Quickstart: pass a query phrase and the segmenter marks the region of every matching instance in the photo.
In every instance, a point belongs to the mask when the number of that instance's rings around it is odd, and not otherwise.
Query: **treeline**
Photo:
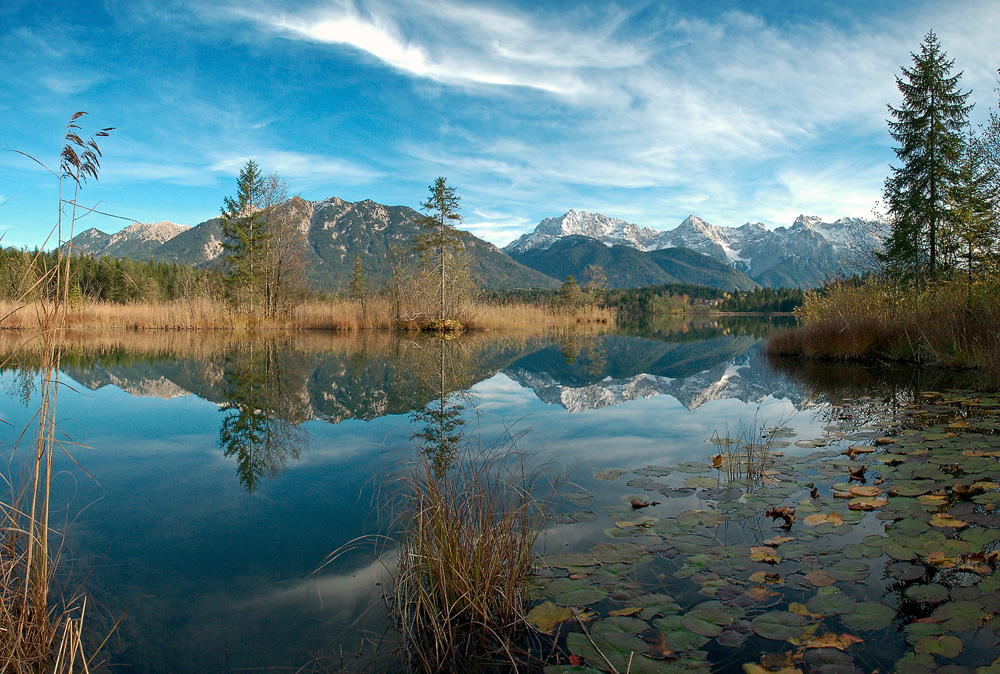
[[[221,288],[221,277],[218,272],[163,262],[141,262],[125,258],[74,256],[70,263],[69,300],[102,301],[122,304],[138,302],[170,301],[187,298],[217,296]],[[52,298],[57,291],[54,270],[57,259],[56,251],[21,250],[9,248],[0,251],[0,299],[11,300]]]
[[[725,290],[686,284],[668,284],[644,288],[608,291],[605,300],[608,306],[622,313],[657,314],[699,311],[776,313],[792,311],[804,302],[804,292],[798,288],[759,288],[749,291]]]
[[[729,293],[729,297],[725,298],[718,306],[718,311],[729,312],[789,313],[803,305],[805,298],[805,291],[798,287],[786,288],[776,288],[762,287],[750,291]]]
[[[748,291],[725,290],[691,284],[676,283],[641,288],[602,290],[598,295],[603,305],[622,314],[664,314],[703,311],[751,313],[790,313],[803,304],[805,293],[801,288],[759,288]],[[567,294],[565,288],[557,290],[521,289],[490,293],[490,298],[496,301],[513,301],[540,304],[560,304]]]

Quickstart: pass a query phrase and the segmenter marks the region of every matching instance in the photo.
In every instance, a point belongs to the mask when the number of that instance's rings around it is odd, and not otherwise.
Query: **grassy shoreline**
[[[234,310],[224,303],[205,299],[181,300],[169,302],[122,304],[99,302],[78,303],[67,310],[65,331],[112,330],[188,331],[207,330],[235,331],[248,330],[323,330],[344,332],[364,330],[417,330],[421,324],[418,320],[398,321],[388,300],[378,298],[362,302],[350,300],[312,301],[299,305],[284,316],[267,319]],[[473,304],[463,308],[461,322],[466,330],[477,331],[499,330],[521,332],[573,329],[579,326],[615,326],[614,311],[595,307],[555,308],[525,303]],[[16,303],[0,301],[0,331],[36,331],[44,328],[45,305],[37,302]]]
[[[808,296],[802,308],[795,313],[801,325],[768,338],[765,349],[771,355],[847,361],[904,362],[927,366],[974,369],[982,372],[983,387],[1000,389],[1000,284],[990,278],[969,284],[958,281],[940,282],[918,290],[885,280],[871,279],[864,282],[848,282],[832,285]]]

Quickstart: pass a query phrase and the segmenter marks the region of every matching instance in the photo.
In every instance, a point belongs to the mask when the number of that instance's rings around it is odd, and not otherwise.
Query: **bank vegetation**
[[[994,110],[985,128],[973,129],[968,118],[970,93],[960,91],[960,74],[950,74],[955,61],[948,60],[934,33],[929,32],[909,68],[904,67],[896,82],[904,100],[899,108],[890,107],[889,131],[898,146],[894,148],[900,166],[893,166],[884,186],[885,211],[879,224],[883,247],[867,256],[869,273],[862,279],[833,282],[807,295],[797,314],[800,327],[769,339],[768,350],[773,354],[849,360],[890,361],[979,369],[984,388],[1000,388],[1000,115]]]

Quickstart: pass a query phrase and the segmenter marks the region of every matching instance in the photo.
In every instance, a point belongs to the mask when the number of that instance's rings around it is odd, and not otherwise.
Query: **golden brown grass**
[[[397,325],[389,300],[373,297],[363,303],[351,300],[312,301],[296,306],[289,315],[265,319],[234,311],[226,303],[205,299],[183,300],[173,302],[122,304],[95,302],[77,303],[67,310],[64,329],[71,332],[91,330],[160,330],[183,331],[206,330],[328,330],[344,332],[364,330],[417,329],[417,321]],[[510,303],[506,304],[472,304],[467,309],[466,328],[472,330],[499,330],[536,333],[555,330],[575,330],[600,331],[614,326],[614,315],[610,310],[591,307],[572,309],[556,309],[532,304]],[[25,304],[0,301],[0,330],[37,331],[42,329],[45,314],[52,309],[51,303],[34,302]]]
[[[900,361],[945,366],[979,368],[1000,385],[1000,284],[994,279],[981,279],[970,286],[962,280],[939,282],[918,290],[880,279],[871,279],[865,282],[838,284],[807,296],[805,304],[796,312],[801,326],[770,338],[767,347],[769,353],[831,359]]]
[[[504,662],[517,668],[518,656],[512,649],[513,637],[525,624],[526,582],[533,571],[533,546],[544,526],[547,500],[536,496],[542,471],[530,467],[526,458],[517,451],[513,438],[495,446],[464,453],[443,473],[426,457],[411,462],[401,480],[404,491],[401,538],[393,605],[404,646],[404,652],[411,670],[427,672],[476,671],[489,663]]]
[[[67,450],[57,433],[55,415],[62,351],[61,337],[66,327],[70,280],[70,258],[58,247],[54,266],[37,277],[27,274],[19,282],[24,297],[38,288],[53,288],[52,301],[34,305],[34,312],[27,314],[27,305],[16,303],[1,314],[4,321],[19,321],[28,314],[35,330],[33,339],[40,354],[39,406],[33,428],[25,428],[13,451],[30,442],[26,467],[16,480],[6,479],[10,500],[0,500],[0,673],[67,674],[90,671],[81,643],[86,601],[73,599],[57,603],[51,597],[58,553],[50,541],[50,504],[55,452]],[[58,219],[51,233],[59,245],[71,238],[78,215],[78,193],[88,179],[97,180],[101,154],[94,137],[82,140],[78,120],[87,113],[77,112],[67,125],[58,174],[27,153],[14,150],[38,164],[54,177],[59,184]],[[94,136],[105,138],[112,129],[104,128]],[[68,236],[63,237],[64,224],[68,225]]]

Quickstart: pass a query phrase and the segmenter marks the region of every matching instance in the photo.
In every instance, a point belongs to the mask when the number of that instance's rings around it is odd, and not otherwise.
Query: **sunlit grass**
[[[66,313],[64,329],[68,331],[95,330],[174,330],[181,331],[204,330],[327,330],[344,332],[364,330],[419,329],[419,321],[398,321],[389,300],[377,297],[363,302],[346,299],[305,302],[285,315],[267,319],[233,310],[227,303],[208,299],[196,299],[168,302],[120,304],[105,302],[79,302],[71,304]],[[580,329],[597,332],[614,326],[614,314],[610,310],[593,307],[557,309],[546,306],[521,303],[488,304],[475,302],[466,307],[464,325],[467,330],[501,330],[538,333],[542,331]],[[22,303],[0,300],[0,330],[37,331],[44,329],[44,317],[51,308],[51,303],[39,302]]]
[[[902,361],[932,365],[979,368],[1000,386],[1000,283],[991,278],[982,278],[969,284],[963,279],[935,283],[918,290],[885,280],[873,279],[863,282],[838,284],[808,295],[804,305],[796,312],[801,326],[770,338],[766,349],[773,354],[849,360]]]
[[[428,672],[474,671],[477,666],[492,662],[518,663],[512,644],[517,633],[525,625],[526,582],[533,572],[533,547],[546,522],[547,503],[541,467],[535,467],[516,449],[516,440],[509,437],[491,448],[466,448],[443,474],[432,461],[424,457],[411,462],[400,479],[403,490],[399,560],[392,608],[402,636],[406,660],[413,670]]]

